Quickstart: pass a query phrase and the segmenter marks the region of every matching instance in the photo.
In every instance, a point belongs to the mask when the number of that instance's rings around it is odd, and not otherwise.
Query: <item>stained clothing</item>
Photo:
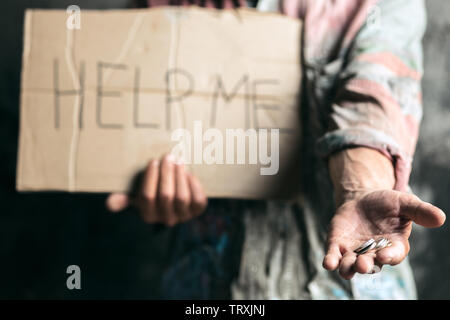
[[[303,21],[303,55],[302,128],[303,132],[302,173],[298,178],[302,183],[302,197],[294,201],[253,201],[225,199],[210,199],[206,212],[198,218],[177,227],[172,250],[172,261],[162,277],[163,298],[303,299],[416,299],[414,279],[407,259],[398,266],[387,266],[377,275],[357,275],[350,281],[342,280],[336,273],[324,270],[322,266],[327,228],[334,211],[331,185],[325,159],[332,153],[348,147],[363,146],[378,150],[391,159],[395,169],[396,190],[407,191],[412,159],[418,135],[418,129],[422,114],[421,88],[422,64],[421,40],[425,29],[426,17],[423,0],[263,0],[257,2],[257,9],[263,11],[278,11]],[[163,0],[149,0],[150,6],[170,3]],[[224,7],[231,8],[236,1],[224,1]],[[212,1],[202,2],[210,6]]]

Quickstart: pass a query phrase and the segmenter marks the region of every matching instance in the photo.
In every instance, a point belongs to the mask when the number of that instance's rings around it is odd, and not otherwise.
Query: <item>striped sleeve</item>
[[[320,153],[325,156],[344,148],[355,146],[364,146],[376,149],[392,159],[395,168],[396,180],[395,190],[407,191],[412,160],[417,140],[422,112],[421,78],[422,74],[422,51],[421,42],[426,26],[426,14],[423,0],[381,0],[371,7],[365,22],[354,38],[347,55],[345,65],[337,80],[337,88],[330,111],[330,124],[325,134],[318,142]]]

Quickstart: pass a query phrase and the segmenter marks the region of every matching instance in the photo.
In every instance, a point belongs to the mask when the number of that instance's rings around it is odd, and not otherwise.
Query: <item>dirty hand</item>
[[[327,252],[323,262],[324,268],[330,270],[339,269],[339,274],[345,279],[351,279],[356,272],[364,274],[374,272],[374,265],[378,266],[380,270],[383,264],[395,265],[401,262],[407,255],[410,248],[408,239],[410,235],[413,222],[425,227],[433,228],[441,226],[445,220],[445,214],[438,208],[428,203],[421,201],[416,195],[390,190],[382,190],[369,192],[352,200],[346,202],[340,206],[331,222],[328,235]],[[376,239],[384,237],[391,241],[392,245],[377,251],[373,250],[361,255],[357,255],[354,250],[369,239]]]
[[[324,268],[328,270],[339,270],[339,274],[346,279],[352,278],[355,273],[372,273],[380,270],[384,264],[395,265],[399,263],[408,255],[410,248],[408,240],[411,232],[413,222],[425,227],[439,227],[445,222],[445,214],[438,208],[421,200],[413,194],[393,190],[396,182],[394,167],[390,159],[378,151],[368,148],[360,147],[343,150],[331,156],[329,160],[330,176],[334,186],[336,205],[337,209],[329,227],[326,254],[323,261]],[[378,240],[383,237],[391,241],[391,246],[359,255],[353,251],[370,239]]]
[[[113,212],[118,212],[132,205],[137,207],[143,220],[148,223],[163,223],[169,226],[184,222],[197,216],[205,210],[207,203],[207,199],[200,183],[193,175],[186,171],[184,165],[176,162],[173,156],[169,154],[164,156],[161,160],[154,160],[150,161],[145,171],[142,183],[138,192],[137,196],[133,198],[128,195],[120,193],[111,194],[107,199],[106,204],[108,209]]]

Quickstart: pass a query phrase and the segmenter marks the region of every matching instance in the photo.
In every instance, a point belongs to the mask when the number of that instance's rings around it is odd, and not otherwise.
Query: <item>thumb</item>
[[[416,223],[422,226],[430,228],[434,228],[442,226],[444,224],[446,217],[445,213],[437,207],[429,203],[423,201],[415,195],[404,193],[400,195],[400,214],[405,216]]]
[[[121,193],[113,193],[108,196],[108,197],[106,201],[106,207],[112,212],[117,212],[123,210],[128,207],[130,201],[128,195]]]

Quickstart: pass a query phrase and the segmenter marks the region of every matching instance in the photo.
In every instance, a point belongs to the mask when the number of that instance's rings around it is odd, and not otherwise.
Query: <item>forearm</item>
[[[353,148],[345,149],[330,156],[328,165],[331,179],[334,187],[336,205],[340,205],[346,201],[354,198],[359,195],[372,190],[389,189],[393,189],[395,182],[395,177],[394,168],[391,160],[376,150],[364,147]]]

